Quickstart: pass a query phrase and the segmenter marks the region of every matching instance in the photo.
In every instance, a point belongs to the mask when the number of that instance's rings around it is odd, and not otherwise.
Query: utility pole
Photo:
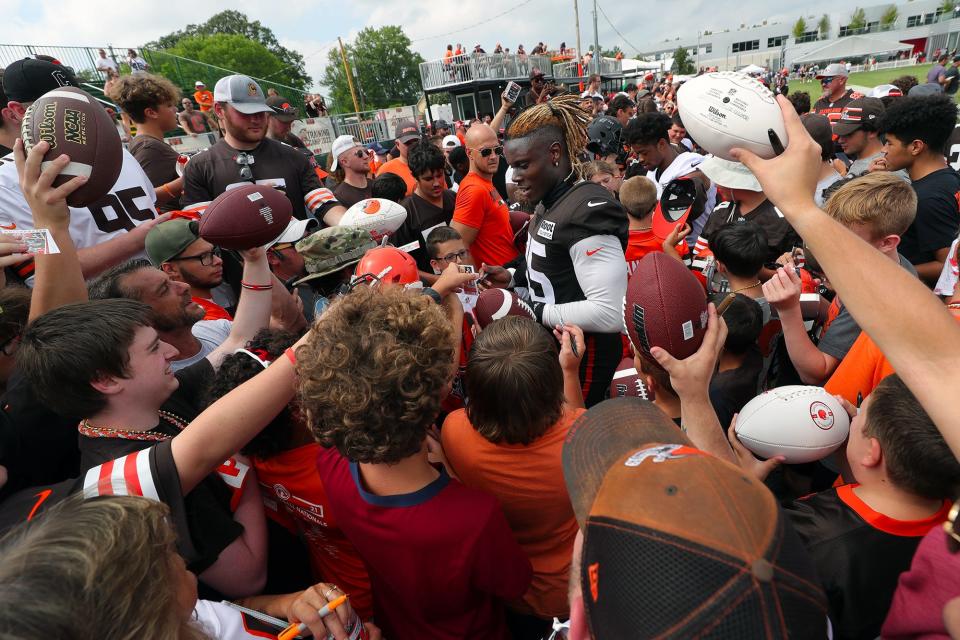
[[[600,49],[599,42],[597,21],[598,19],[597,0],[594,0],[593,13],[594,41],[594,53],[593,60],[595,64],[595,72],[599,75],[601,74],[602,64],[601,66],[602,53]]]
[[[353,103],[356,112],[360,113],[360,107],[357,98],[349,65],[341,38],[338,37],[339,46],[342,60],[344,66],[345,72]]]
[[[580,25],[579,17],[578,0],[574,0],[575,22],[576,43],[576,47],[577,55],[582,58],[583,52],[581,48]]]
[[[700,51],[701,33],[699,30],[697,33],[697,42],[696,59],[697,73],[699,73],[700,67],[699,61]]]

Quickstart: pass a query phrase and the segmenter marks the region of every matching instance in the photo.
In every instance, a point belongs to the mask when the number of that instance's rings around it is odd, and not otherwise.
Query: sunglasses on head
[[[244,152],[240,152],[236,158],[236,163],[241,166],[239,172],[242,179],[247,180],[253,179],[253,176],[251,167],[255,162],[255,157]]]

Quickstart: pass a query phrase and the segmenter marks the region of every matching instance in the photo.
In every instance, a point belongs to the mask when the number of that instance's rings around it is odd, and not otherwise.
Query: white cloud
[[[467,2],[424,0],[385,3],[380,0],[356,0],[349,5],[322,3],[286,3],[280,12],[276,4],[253,0],[236,0],[229,6],[273,29],[281,43],[307,56],[307,71],[318,80],[328,59],[326,50],[311,56],[320,48],[335,42],[338,34],[347,42],[366,26],[401,25],[414,41],[414,48],[428,60],[441,57],[446,45],[460,42],[469,47],[479,42],[490,52],[498,41],[513,51],[520,42],[529,50],[540,39],[555,47],[561,42],[576,46],[572,0],[532,0],[518,7],[523,0],[488,0]],[[187,22],[199,23],[225,8],[215,0],[167,0],[162,3],[120,3],[112,0],[21,0],[0,0],[0,13],[5,19],[4,40],[15,44],[135,46],[185,26]],[[749,25],[767,20],[784,22],[789,28],[797,16],[830,13],[834,26],[858,5],[852,0],[837,3],[826,0],[783,0],[776,7],[776,15],[770,16],[771,5],[761,0],[662,0],[658,4],[602,1],[603,9],[626,39],[641,49],[651,48],[665,39],[693,35],[699,30],[735,29],[742,23]],[[584,49],[593,41],[591,0],[580,0],[581,43]],[[597,19],[602,47],[619,44],[629,56],[636,52],[615,34],[602,15]],[[460,32],[426,40],[417,40],[466,28]],[[517,8],[491,22],[483,21],[513,8]]]

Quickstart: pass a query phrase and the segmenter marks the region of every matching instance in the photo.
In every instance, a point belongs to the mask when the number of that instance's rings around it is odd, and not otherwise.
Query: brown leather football
[[[656,362],[649,353],[653,346],[662,348],[675,358],[682,359],[692,355],[700,346],[706,331],[708,317],[706,295],[698,280],[683,263],[663,253],[649,253],[640,261],[629,281],[623,304],[624,327],[635,350],[647,356],[651,362]]]
[[[54,186],[59,186],[76,176],[86,176],[87,182],[67,197],[68,206],[77,208],[86,207],[104,197],[116,183],[123,165],[122,145],[116,125],[103,106],[93,97],[82,89],[64,86],[44,94],[27,109],[21,125],[21,134],[26,152],[43,140],[51,146],[43,158],[43,166],[64,154],[70,157],[70,162],[61,172],[54,182]]]
[[[200,219],[199,232],[201,237],[214,245],[229,249],[247,249],[265,245],[275,240],[284,232],[292,216],[292,203],[284,193],[269,186],[253,184],[246,184],[226,191],[213,200],[206,208]]]

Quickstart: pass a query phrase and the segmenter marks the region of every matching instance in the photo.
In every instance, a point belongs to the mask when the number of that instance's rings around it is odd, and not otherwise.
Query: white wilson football
[[[821,387],[794,385],[789,385],[770,390],[749,401],[740,412],[735,428],[735,433],[744,446],[763,459],[783,455],[789,464],[798,464],[822,459],[840,447],[848,437],[850,424],[848,416],[838,400]]]
[[[378,241],[384,236],[388,236],[398,230],[407,217],[407,212],[401,205],[389,200],[378,198],[371,198],[356,203],[345,212],[339,223],[340,226],[355,227],[369,231],[374,239]]]
[[[747,149],[763,158],[772,158],[775,154],[769,139],[768,129],[774,130],[785,147],[788,140],[780,108],[773,94],[756,79],[741,73],[725,71],[701,75],[682,84],[678,91],[677,104],[682,122],[690,136],[696,143],[709,152],[724,159],[734,161],[729,151],[735,147]]]

